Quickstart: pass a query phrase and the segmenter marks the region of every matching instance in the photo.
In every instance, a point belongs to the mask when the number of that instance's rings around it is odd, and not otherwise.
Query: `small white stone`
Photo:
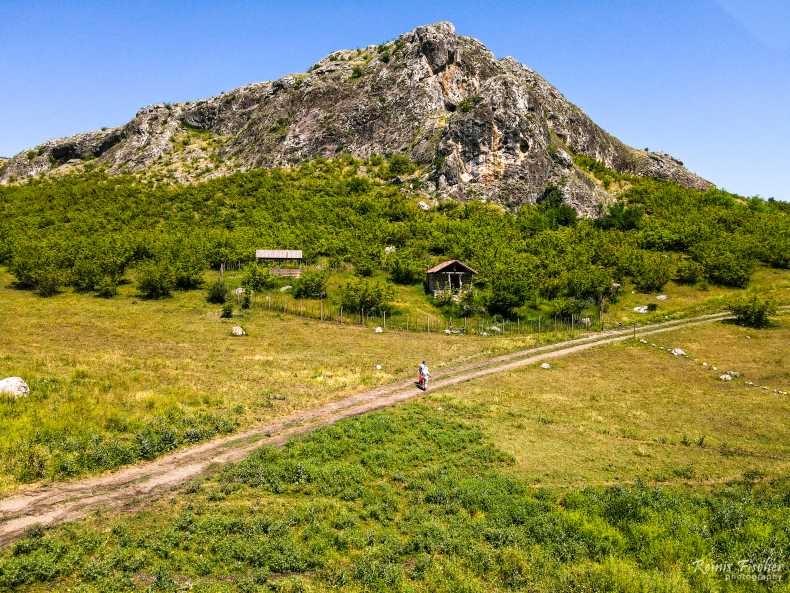
[[[375,367],[376,370],[382,370],[382,368],[383,368],[381,364],[376,364]]]
[[[706,362],[702,362],[702,366],[705,367],[709,366],[708,365],[708,363]]]
[[[660,294],[656,296],[656,299],[660,301],[666,301],[668,298],[669,297],[665,294]]]
[[[728,374],[725,373],[725,374],[720,375],[719,379],[723,381],[730,381],[732,380],[732,376]]]
[[[551,365],[549,363],[545,362],[540,365],[541,370],[542,369],[550,369],[551,367]]]
[[[285,292],[290,291],[293,287],[290,285],[285,285],[278,290],[281,292]]]
[[[671,350],[671,354],[678,357],[687,355],[685,351],[683,349],[679,348],[676,347]]]
[[[648,307],[645,305],[641,305],[643,306],[638,306],[633,308],[633,311],[637,313],[644,314],[648,313]]]
[[[240,326],[233,326],[231,330],[231,334],[238,337],[245,336],[246,334],[245,330]]]
[[[649,342],[643,338],[638,341],[642,344],[646,344]]]
[[[0,380],[0,393],[9,394],[15,399],[21,397],[25,397],[29,395],[30,391],[28,384],[20,377],[13,376],[15,377],[10,377]]]
[[[382,327],[380,326],[378,326],[374,328],[374,332],[377,333],[383,333],[384,331]]]

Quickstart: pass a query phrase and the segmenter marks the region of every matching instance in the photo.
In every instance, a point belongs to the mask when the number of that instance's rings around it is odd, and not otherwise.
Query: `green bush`
[[[149,299],[156,299],[169,296],[175,287],[175,275],[172,269],[168,263],[164,261],[148,261],[140,265],[138,269],[137,279],[137,285],[140,296]]]
[[[258,292],[268,289],[275,288],[278,284],[278,279],[270,273],[268,269],[262,267],[255,262],[248,264],[245,268],[241,284],[247,291]]]
[[[736,323],[746,326],[757,328],[767,327],[770,323],[770,317],[775,314],[777,310],[775,302],[769,299],[763,298],[756,294],[752,294],[735,300],[729,304],[729,310],[735,317]]]
[[[222,304],[226,302],[228,297],[228,289],[223,280],[218,279],[210,285],[207,292],[207,302],[214,304]]]
[[[326,289],[328,278],[328,273],[323,270],[311,270],[304,271],[294,284],[293,295],[297,298],[324,298],[326,295]]]
[[[412,285],[422,281],[425,277],[426,266],[425,262],[419,259],[411,257],[407,254],[398,254],[392,256],[388,262],[390,279],[397,284],[408,285]]]
[[[751,257],[742,251],[730,251],[723,241],[717,242],[703,245],[697,251],[695,256],[702,264],[706,277],[712,282],[720,285],[743,288],[747,286],[753,270],[754,262]]]
[[[228,319],[233,317],[233,307],[231,303],[225,303],[222,308],[220,317],[223,318]]]
[[[643,251],[636,254],[631,264],[630,271],[635,287],[641,292],[655,292],[660,291],[673,276],[675,270],[673,261],[667,254]]]
[[[96,295],[103,298],[111,298],[117,295],[118,290],[118,286],[116,282],[109,276],[105,276],[98,284],[96,287]]]
[[[395,153],[388,158],[388,170],[391,175],[408,175],[416,170],[416,165],[407,155],[400,153]]]
[[[380,282],[365,280],[352,280],[341,287],[339,294],[341,306],[348,312],[356,312],[363,311],[367,312],[380,311],[389,311],[390,307],[390,302],[394,297],[394,291],[392,287]]]
[[[703,278],[704,274],[704,267],[700,264],[692,259],[688,258],[684,258],[678,265],[675,272],[675,279],[679,282],[685,284],[694,284]]]
[[[203,284],[203,263],[200,257],[192,254],[183,254],[174,261],[173,266],[175,277],[175,287],[181,290],[190,290],[198,288]]]

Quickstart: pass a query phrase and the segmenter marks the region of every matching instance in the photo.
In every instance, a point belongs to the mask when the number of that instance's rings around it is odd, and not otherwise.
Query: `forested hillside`
[[[303,248],[308,262],[332,269],[351,266],[360,275],[370,275],[372,269],[387,270],[393,282],[418,283],[426,266],[440,259],[460,258],[480,271],[476,304],[504,315],[526,303],[551,300],[560,314],[616,298],[618,284],[629,278],[640,291],[658,291],[671,278],[686,282],[747,286],[753,267],[762,263],[786,269],[790,263],[790,211],[784,203],[743,198],[718,190],[702,191],[616,173],[585,157],[575,162],[605,187],[620,187],[619,200],[594,219],[580,219],[558,191],[549,186],[537,204],[525,204],[513,213],[493,204],[446,200],[425,211],[418,204],[425,198],[407,183],[392,183],[396,175],[408,176],[412,164],[398,156],[389,158],[317,160],[295,168],[251,171],[193,185],[148,184],[133,176],[109,176],[97,171],[77,176],[36,180],[21,185],[0,187],[0,263],[9,267],[19,285],[49,296],[66,287],[112,295],[114,286],[140,274],[159,278],[172,289],[198,288],[206,269],[253,260],[255,248]]]

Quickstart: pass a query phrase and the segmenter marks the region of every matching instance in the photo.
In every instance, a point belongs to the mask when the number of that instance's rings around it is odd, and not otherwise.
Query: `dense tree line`
[[[489,203],[446,201],[428,212],[419,209],[414,192],[371,173],[378,170],[369,163],[343,158],[330,161],[316,161],[288,170],[255,170],[193,185],[156,185],[131,176],[110,176],[98,171],[0,188],[0,263],[8,266],[18,285],[49,296],[65,286],[110,297],[132,267],[141,293],[152,298],[200,286],[203,272],[220,264],[253,261],[256,247],[303,248],[308,263],[324,258],[333,266],[351,263],[360,276],[369,276],[375,269],[387,270],[393,283],[418,283],[427,264],[440,258],[459,258],[480,271],[481,307],[503,315],[524,304],[550,300],[559,314],[570,314],[616,297],[617,287],[628,278],[642,291],[659,291],[671,278],[690,283],[703,282],[746,287],[753,269],[760,262],[782,268],[790,266],[790,212],[785,204],[754,198],[744,198],[718,190],[697,191],[666,182],[623,176],[585,158],[576,163],[604,181],[623,185],[619,201],[601,212],[599,219],[579,219],[556,188],[548,188],[538,201],[511,213]],[[306,296],[322,292],[322,277],[302,286]],[[264,286],[270,281],[264,277],[251,280]]]

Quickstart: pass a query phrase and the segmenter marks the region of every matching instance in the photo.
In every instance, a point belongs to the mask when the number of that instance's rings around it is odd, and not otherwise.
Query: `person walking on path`
[[[418,387],[426,392],[428,384],[428,380],[431,375],[427,365],[424,359],[419,366],[418,370],[419,374]]]

